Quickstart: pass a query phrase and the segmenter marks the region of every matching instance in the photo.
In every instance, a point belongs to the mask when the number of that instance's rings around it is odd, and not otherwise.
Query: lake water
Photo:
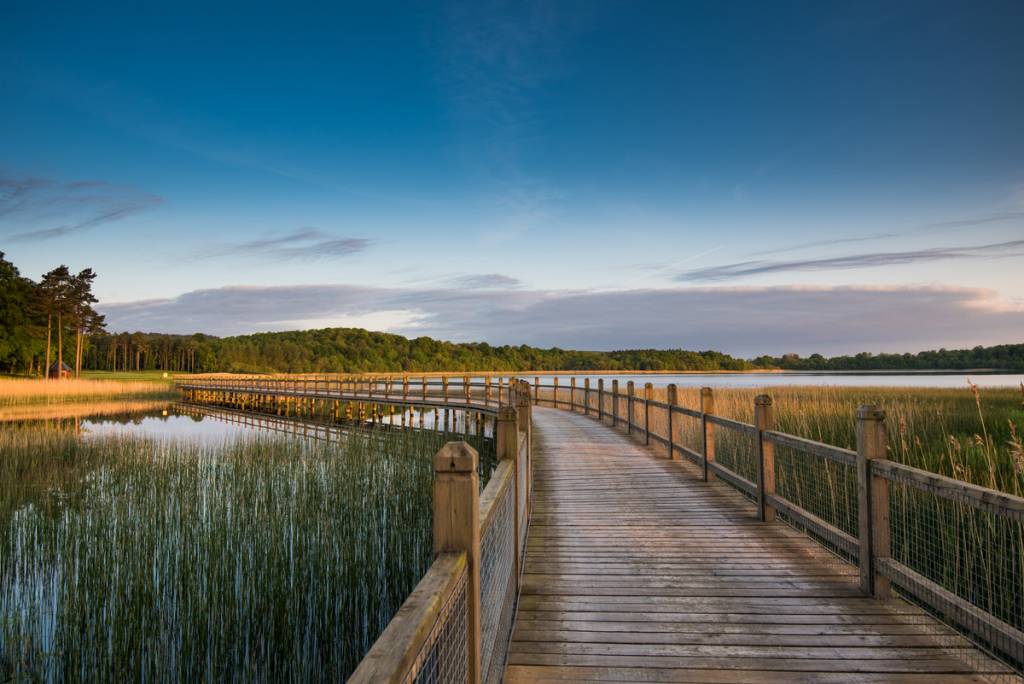
[[[592,388],[596,388],[597,379],[604,379],[606,389],[610,389],[611,381],[618,380],[622,388],[630,380],[639,386],[649,382],[656,386],[664,386],[673,383],[681,387],[721,387],[754,388],[796,385],[865,387],[870,386],[919,387],[933,388],[968,387],[968,380],[982,387],[1019,387],[1024,381],[1024,374],[1009,374],[986,372],[957,371],[940,373],[922,372],[883,372],[861,373],[857,372],[829,373],[799,372],[765,373],[660,373],[628,375],[586,374],[577,374],[577,385],[582,386],[583,378],[589,377]],[[526,376],[532,382],[535,377],[539,377],[541,386],[552,386],[556,377],[560,386],[569,386],[570,376]]]

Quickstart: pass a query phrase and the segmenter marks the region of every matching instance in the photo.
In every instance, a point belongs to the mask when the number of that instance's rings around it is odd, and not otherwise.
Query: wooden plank
[[[1006,668],[970,646],[965,639],[904,601],[875,601],[860,593],[858,568],[843,562],[800,532],[782,523],[758,522],[752,503],[724,482],[702,482],[700,469],[684,460],[666,460],[664,447],[645,449],[619,431],[569,411],[534,410],[533,503],[523,582],[506,674],[506,681],[713,681],[729,682],[874,681],[940,682],[983,681],[976,672],[1007,673]],[[712,459],[708,460],[711,473],[736,477]],[[732,421],[713,419],[711,425],[735,427]],[[852,537],[836,535],[848,547],[858,544]]]
[[[670,682],[682,684],[752,684],[756,683],[771,684],[980,684],[993,681],[983,675],[928,673],[905,673],[837,672],[826,670],[801,672],[785,671],[749,670],[744,671],[643,667],[544,666],[512,665],[507,669],[505,680],[507,684],[531,683],[536,684],[552,684],[564,682]]]

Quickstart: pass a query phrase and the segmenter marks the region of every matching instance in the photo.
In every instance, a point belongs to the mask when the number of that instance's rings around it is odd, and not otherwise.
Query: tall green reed
[[[0,679],[119,681],[322,681],[346,678],[424,573],[431,559],[431,457],[447,437],[430,431],[371,430],[354,432],[338,443],[260,436],[218,446],[120,436],[84,441],[58,431],[6,429],[0,437],[0,611]]]

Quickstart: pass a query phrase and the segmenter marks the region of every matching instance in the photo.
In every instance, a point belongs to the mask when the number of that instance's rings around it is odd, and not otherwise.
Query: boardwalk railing
[[[497,682],[502,678],[519,588],[529,515],[532,452],[529,389],[525,383],[511,383],[507,403],[497,411],[496,439],[499,463],[485,490],[480,494],[477,470],[478,453],[465,442],[450,442],[434,456],[433,526],[435,561],[352,675],[350,682]]]
[[[856,411],[857,450],[849,450],[773,430],[773,399],[765,394],[755,398],[753,424],[716,415],[713,389],[702,387],[699,408],[680,407],[676,385],[666,387],[666,401],[654,400],[651,382],[638,394],[632,381],[622,393],[615,379],[608,390],[601,378],[595,383],[555,377],[552,385],[533,385],[533,403],[587,414],[651,443],[664,445],[667,457],[692,460],[705,480],[721,479],[744,494],[754,505],[754,514],[763,521],[782,520],[799,529],[859,569],[862,592],[884,600],[894,589],[903,597],[919,605],[1019,671],[1024,668],[1024,499],[887,460],[885,412],[868,405]]]
[[[867,405],[856,412],[856,450],[849,450],[774,430],[772,398],[763,394],[755,399],[753,424],[716,415],[714,390],[702,388],[699,407],[679,406],[677,387],[668,384],[664,401],[656,400],[650,382],[638,394],[632,381],[621,392],[619,382],[555,377],[552,386],[463,376],[403,376],[363,378],[242,378],[189,380],[178,385],[187,393],[231,393],[234,402],[261,401],[264,409],[311,401],[360,402],[480,411],[497,417],[496,437],[501,464],[483,494],[479,494],[475,453],[467,444],[450,443],[435,457],[434,532],[436,561],[353,675],[353,681],[493,681],[500,678],[521,571],[530,502],[530,403],[580,412],[665,449],[666,458],[691,460],[704,480],[720,479],[749,498],[758,520],[780,520],[800,530],[859,569],[862,592],[884,600],[894,592],[919,605],[1019,671],[1024,666],[1024,499],[887,460],[885,412]]]
[[[513,403],[511,398],[517,383],[511,376],[498,376],[494,377],[418,375],[388,376],[264,376],[210,375],[185,377],[176,380],[176,387],[186,394],[207,395],[230,395],[239,399],[247,396],[254,402],[262,402],[263,408],[294,404],[299,401],[334,401],[373,403],[438,408],[463,408],[496,411],[499,407]]]

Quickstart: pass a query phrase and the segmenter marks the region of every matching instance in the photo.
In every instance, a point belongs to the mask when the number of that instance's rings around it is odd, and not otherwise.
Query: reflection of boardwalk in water
[[[184,402],[175,405],[175,410],[182,415],[198,418],[212,418],[226,423],[268,432],[272,432],[316,440],[334,441],[366,428],[436,431],[449,432],[442,429],[450,423],[435,417],[433,413],[423,416],[417,425],[413,420],[401,421],[397,415],[376,425],[370,422],[340,423],[297,417],[281,417],[271,414]],[[484,419],[477,424],[478,418],[460,416],[450,421],[453,437],[472,433],[490,437],[493,433],[491,421]]]

